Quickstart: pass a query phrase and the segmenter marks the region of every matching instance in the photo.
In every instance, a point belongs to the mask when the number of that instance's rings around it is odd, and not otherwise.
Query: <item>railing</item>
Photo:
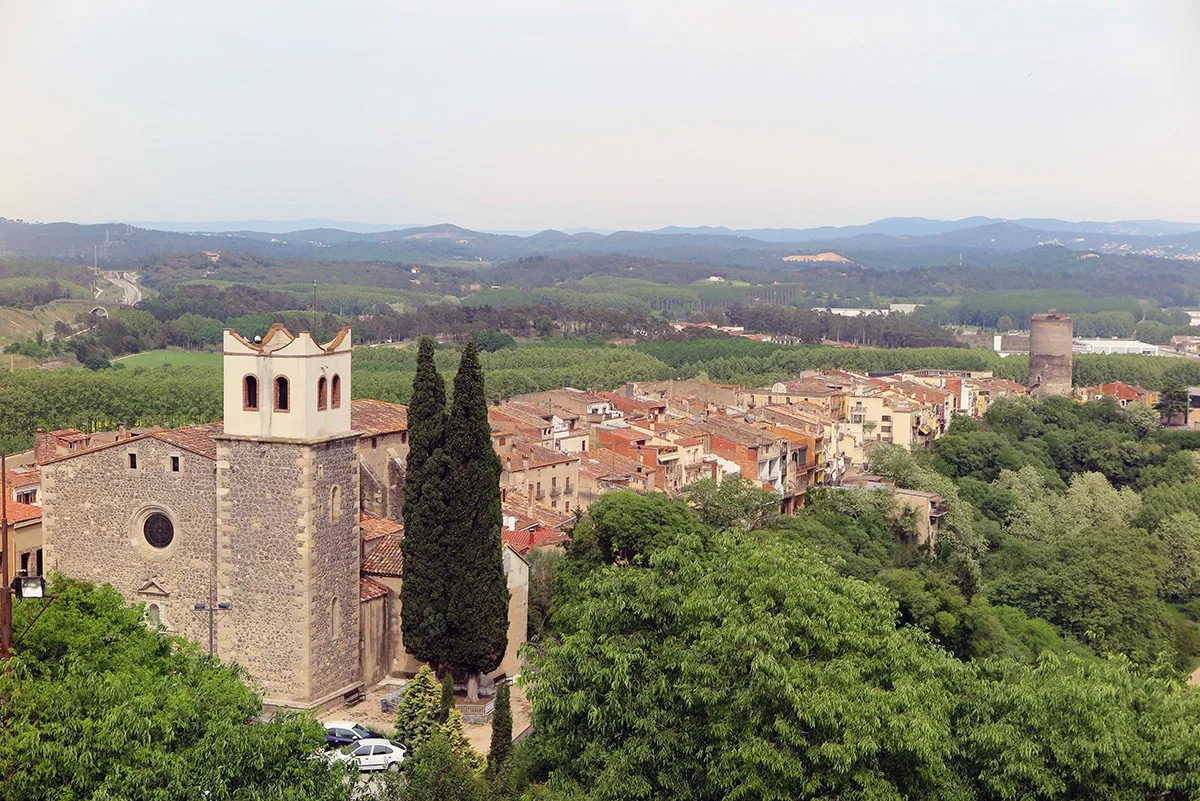
[[[534,496],[535,500],[542,500],[545,496],[544,492],[540,489],[536,491]]]
[[[556,486],[551,486],[549,493],[551,498],[558,498],[561,494],[561,490]]]
[[[457,704],[456,707],[462,715],[465,722],[475,724],[485,724],[491,721],[492,716],[496,700],[492,699],[485,703],[479,704]]]

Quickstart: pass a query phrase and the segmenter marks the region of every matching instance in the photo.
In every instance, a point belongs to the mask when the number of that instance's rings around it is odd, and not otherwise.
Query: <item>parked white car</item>
[[[398,771],[407,754],[407,746],[382,738],[370,738],[360,740],[355,744],[342,749],[336,753],[338,758],[353,763],[362,771],[389,770]]]

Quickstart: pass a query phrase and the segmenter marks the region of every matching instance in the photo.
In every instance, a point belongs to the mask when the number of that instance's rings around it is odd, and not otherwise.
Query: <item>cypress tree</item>
[[[489,753],[487,759],[487,773],[489,777],[494,777],[510,754],[512,743],[512,720],[509,682],[503,682],[496,689],[495,703],[492,719],[492,729]]]
[[[455,709],[454,692],[454,678],[451,670],[446,670],[442,676],[441,685],[441,701],[439,722],[444,723],[448,720],[450,710]]]
[[[501,544],[502,517],[499,487],[501,465],[491,441],[483,379],[476,344],[466,343],[455,379],[453,403],[446,424],[445,450],[449,469],[447,484],[452,502],[446,503],[448,541],[453,543],[447,562],[455,576],[451,586],[446,657],[449,664],[468,673],[468,695],[477,701],[478,674],[489,672],[499,665],[507,644],[509,594],[503,568]]]
[[[447,459],[443,447],[446,423],[446,396],[444,382],[434,363],[435,341],[425,336],[420,343],[411,401],[408,408],[409,450],[407,460],[403,516],[405,529],[402,547],[404,562],[401,592],[403,641],[407,650],[419,659],[440,666],[446,661],[449,590],[453,578],[446,562],[447,547],[446,536]]]

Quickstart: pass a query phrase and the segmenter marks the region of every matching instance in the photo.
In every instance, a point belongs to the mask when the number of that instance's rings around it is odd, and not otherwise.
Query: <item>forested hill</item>
[[[496,262],[540,254],[587,253],[621,253],[637,256],[749,266],[780,265],[785,257],[833,250],[858,263],[875,264],[904,260],[898,253],[919,253],[945,261],[963,254],[1011,253],[1045,245],[1059,245],[1075,251],[1132,252],[1168,257],[1192,257],[1200,253],[1200,232],[1157,234],[1048,230],[1003,221],[915,236],[868,232],[813,240],[797,233],[797,241],[770,240],[738,233],[714,233],[707,230],[655,232],[620,231],[609,234],[544,232],[530,236],[484,233],[449,224],[380,232],[354,232],[327,228],[278,233],[251,231],[212,233],[160,231],[121,224],[82,225],[67,223],[32,224],[0,218],[0,252],[27,257],[90,261],[96,256],[113,265],[127,265],[153,254],[205,251],[246,253],[260,256],[420,262]]]

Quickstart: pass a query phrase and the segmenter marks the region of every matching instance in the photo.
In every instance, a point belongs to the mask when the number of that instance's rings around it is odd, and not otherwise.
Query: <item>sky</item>
[[[667,225],[782,227],[853,224],[894,216],[1200,220],[1200,4],[1192,0],[603,0],[338,0],[0,0],[0,216],[42,221],[205,220],[324,218],[395,224],[452,222],[481,230],[528,230],[577,227],[647,229]]]

